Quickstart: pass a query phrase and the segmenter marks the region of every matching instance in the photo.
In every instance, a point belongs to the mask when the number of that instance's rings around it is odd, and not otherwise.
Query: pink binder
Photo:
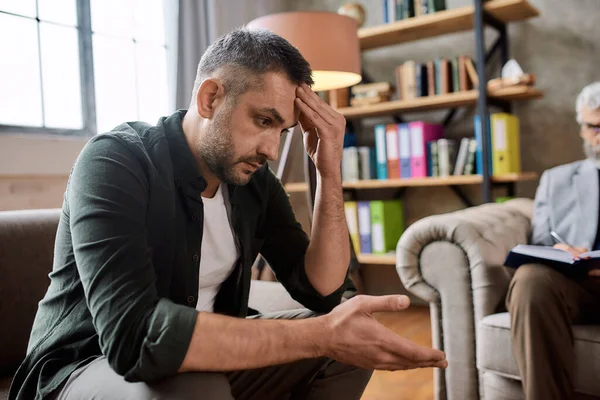
[[[419,121],[409,123],[411,150],[411,177],[427,177],[427,143],[431,141],[437,140],[443,137],[443,126],[438,124],[431,124]]]

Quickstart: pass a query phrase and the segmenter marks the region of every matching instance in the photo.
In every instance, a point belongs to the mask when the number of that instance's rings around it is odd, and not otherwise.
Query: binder
[[[347,225],[351,240],[355,253],[360,253],[360,241],[358,224],[357,203],[354,201],[348,201],[344,203],[344,208]]]
[[[403,123],[397,125],[399,140],[400,171],[401,178],[411,178],[411,156],[410,133],[409,123]]]
[[[359,201],[358,204],[358,225],[360,244],[360,252],[364,254],[368,254],[372,253],[372,242],[371,227],[370,206],[370,202],[366,201]]]
[[[386,143],[387,157],[388,179],[400,179],[400,166],[398,142],[398,133],[396,124],[387,124],[386,127]]]
[[[403,203],[399,200],[379,200],[370,202],[372,245],[372,254],[385,254],[395,250],[398,241],[404,230]]]
[[[375,134],[375,139],[377,174],[376,172],[377,179],[382,180],[388,179],[387,166],[387,160],[386,137],[386,132],[385,125],[380,124],[375,126],[374,130]]]
[[[494,175],[497,176],[512,173],[517,173],[521,172],[520,160],[519,127],[518,118],[512,114],[504,113],[495,113],[490,116],[490,122],[492,130],[492,158]]]
[[[411,150],[411,177],[427,177],[427,161],[426,157],[427,151],[426,146],[427,142],[439,139],[443,136],[443,125],[431,124],[420,121],[409,123]]]

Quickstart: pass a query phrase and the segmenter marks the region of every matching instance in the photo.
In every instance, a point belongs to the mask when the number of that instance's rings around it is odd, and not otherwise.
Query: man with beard
[[[399,311],[409,306],[406,296],[357,296],[340,305],[342,293],[351,285],[347,277],[350,255],[343,205],[340,166],[346,120],[311,91],[311,68],[297,50],[282,38],[266,31],[239,29],[217,40],[201,58],[189,111],[181,110],[151,126],[141,122],[126,123],[91,140],[77,159],[69,180],[58,230],[50,286],[36,314],[26,357],[13,381],[10,399],[282,399],[359,399],[374,369],[390,370],[447,366],[443,352],[414,344],[386,329],[372,317],[375,311]],[[305,148],[317,167],[318,182],[311,241],[295,219],[286,193],[265,162],[277,159],[281,134],[299,123],[303,131]],[[304,311],[247,317],[251,264],[259,252],[266,258],[281,283],[293,297],[315,313]]]
[[[522,380],[523,389],[528,400],[566,400],[574,398],[574,382],[575,352],[571,324],[600,323],[600,270],[592,270],[588,275],[568,277],[544,265],[531,264],[520,267],[512,280],[507,298],[507,306],[510,312],[513,350]],[[577,119],[587,159],[547,170],[542,177],[536,195],[534,206],[532,242],[539,245],[554,245],[551,232],[555,232],[567,243],[555,243],[554,247],[571,252],[575,258],[589,249],[600,250],[599,196],[600,162],[600,82],[595,82],[585,87],[579,95],[576,104]]]

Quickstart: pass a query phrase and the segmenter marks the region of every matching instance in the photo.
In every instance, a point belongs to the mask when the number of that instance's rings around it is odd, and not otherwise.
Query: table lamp
[[[287,12],[263,16],[256,19],[247,24],[248,28],[263,28],[271,31],[284,38],[297,48],[311,66],[313,73],[314,84],[312,88],[315,91],[326,91],[348,87],[361,82],[360,51],[356,21],[350,17],[329,12]]]

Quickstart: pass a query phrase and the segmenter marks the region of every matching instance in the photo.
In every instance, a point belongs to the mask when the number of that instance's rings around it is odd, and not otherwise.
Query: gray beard
[[[600,145],[592,146],[588,141],[584,139],[583,144],[584,152],[586,156],[589,160],[594,162],[599,169],[600,167]]]

